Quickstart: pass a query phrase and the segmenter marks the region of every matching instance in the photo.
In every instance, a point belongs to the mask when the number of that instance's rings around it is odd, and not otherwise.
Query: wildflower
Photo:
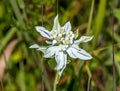
[[[48,30],[41,26],[36,26],[36,30],[44,37],[48,38],[51,41],[46,41],[47,44],[51,44],[50,45],[45,47],[46,46],[40,46],[36,44],[35,44],[29,47],[32,48],[36,48],[44,53],[44,57],[47,58],[51,58],[55,57],[56,63],[57,63],[56,68],[57,72],[58,71],[60,77],[62,73],[66,66],[67,62],[67,54],[72,58],[78,58],[84,60],[89,60],[93,57],[91,55],[84,50],[80,48],[79,47],[79,43],[83,42],[87,42],[91,40],[92,40],[93,36],[83,36],[79,38],[81,39],[75,40],[75,36],[73,32],[71,30],[71,26],[70,22],[67,22],[64,26],[60,26],[58,19],[58,15],[57,15],[54,20],[54,24],[52,30],[53,31],[48,31]]]

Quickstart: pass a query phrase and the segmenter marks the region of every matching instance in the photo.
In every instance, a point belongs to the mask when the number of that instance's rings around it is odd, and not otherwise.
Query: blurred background
[[[88,87],[89,79],[91,80],[90,84],[90,91],[113,91],[112,58],[112,37],[111,12],[113,9],[113,14],[115,19],[113,24],[114,32],[115,32],[114,37],[115,55],[114,53],[115,58],[116,74],[116,79],[117,91],[120,91],[120,0],[95,0],[93,9],[93,16],[90,30],[88,27],[88,22],[90,18],[91,6],[93,0],[58,0],[58,10],[57,8],[57,0],[0,0],[0,91],[43,91],[40,89],[44,88],[44,91],[52,91],[55,74],[55,69],[54,71],[55,63],[55,59],[49,59],[43,58],[43,54],[41,52],[34,49],[29,49],[29,46],[35,43],[46,46],[45,39],[35,30],[35,26],[40,26],[43,24],[48,30],[52,29],[54,17],[56,16],[58,11],[60,24],[63,25],[68,21],[70,21],[72,26],[72,31],[76,32],[78,28],[78,38],[83,35],[90,35],[88,36],[94,35],[94,39],[89,43],[85,43],[80,44],[80,48],[82,48],[89,52],[93,57],[93,59],[88,61],[83,61],[79,59],[69,59],[69,63],[63,73],[57,86],[57,91],[87,91]],[[91,75],[91,79],[90,78]]]

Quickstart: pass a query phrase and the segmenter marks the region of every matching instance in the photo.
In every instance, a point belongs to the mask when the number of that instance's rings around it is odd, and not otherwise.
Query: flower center
[[[73,41],[74,35],[72,31],[68,31],[64,29],[61,28],[60,31],[59,35],[58,33],[54,31],[53,33],[52,31],[52,36],[53,42],[52,40],[53,45],[58,45],[61,51],[65,51],[69,46],[70,45],[74,42]]]

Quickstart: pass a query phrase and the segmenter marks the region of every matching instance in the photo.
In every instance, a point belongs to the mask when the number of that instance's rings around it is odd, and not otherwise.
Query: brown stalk
[[[9,58],[11,55],[11,54],[18,42],[18,39],[14,39],[16,40],[12,40],[8,45],[3,53],[0,58],[0,82],[2,91],[4,91],[4,88],[2,79],[4,75],[5,70],[7,67],[7,62]]]

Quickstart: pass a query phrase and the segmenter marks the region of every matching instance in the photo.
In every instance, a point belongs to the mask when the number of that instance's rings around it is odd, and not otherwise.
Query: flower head
[[[54,20],[54,24],[52,30],[53,31],[48,31],[48,30],[41,26],[36,26],[36,29],[42,36],[47,38],[51,40],[50,41],[46,41],[47,44],[50,44],[50,46],[45,46],[47,47],[36,45],[38,44],[35,44],[29,47],[32,48],[36,48],[44,53],[44,57],[46,58],[50,58],[55,57],[56,62],[57,64],[56,69],[58,72],[61,77],[61,75],[66,66],[67,62],[67,54],[72,58],[78,58],[84,60],[89,60],[93,57],[91,55],[84,50],[80,48],[79,47],[79,43],[83,42],[87,42],[91,40],[92,40],[93,36],[83,36],[79,38],[81,39],[75,40],[75,36],[73,32],[71,30],[71,26],[70,22],[67,22],[64,26],[60,26],[58,19],[58,15],[57,15]]]

